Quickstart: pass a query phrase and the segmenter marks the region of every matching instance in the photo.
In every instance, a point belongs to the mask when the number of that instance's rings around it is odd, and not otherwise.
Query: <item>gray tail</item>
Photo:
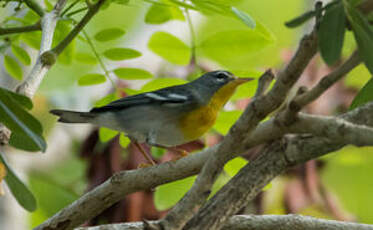
[[[51,110],[50,113],[55,114],[53,115],[59,116],[59,122],[68,123],[90,123],[96,116],[96,114],[95,113],[85,112],[81,112],[62,110]]]

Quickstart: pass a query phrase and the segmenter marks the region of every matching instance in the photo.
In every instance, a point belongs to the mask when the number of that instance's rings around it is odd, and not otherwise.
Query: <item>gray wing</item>
[[[182,85],[178,86],[169,87],[154,91],[140,94],[126,97],[120,99],[112,102],[107,105],[100,107],[93,108],[90,112],[101,112],[116,111],[125,109],[131,107],[142,105],[150,105],[154,106],[157,105],[159,106],[174,107],[190,105],[197,102],[196,97],[190,89],[186,89]]]

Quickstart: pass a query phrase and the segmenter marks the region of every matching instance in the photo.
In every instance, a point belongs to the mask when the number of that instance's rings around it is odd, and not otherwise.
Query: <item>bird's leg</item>
[[[137,141],[133,141],[134,145],[138,148],[148,162],[152,164],[150,165],[154,165],[152,166],[156,165],[155,161],[151,158],[151,155],[150,157],[143,148]]]

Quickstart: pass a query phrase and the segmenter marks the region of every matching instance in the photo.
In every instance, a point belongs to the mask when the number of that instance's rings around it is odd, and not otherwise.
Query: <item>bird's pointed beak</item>
[[[249,81],[255,80],[255,78],[245,78],[235,77],[234,82],[239,85],[245,83]]]

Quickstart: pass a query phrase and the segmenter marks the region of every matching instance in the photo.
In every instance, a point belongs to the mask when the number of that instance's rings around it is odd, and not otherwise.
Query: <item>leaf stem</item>
[[[31,9],[35,12],[41,17],[43,17],[45,13],[45,11],[43,9],[36,1],[32,0],[23,0],[24,3]]]
[[[34,31],[41,30],[41,25],[39,20],[38,22],[32,25],[23,26],[17,27],[4,28],[0,28],[0,36],[3,35],[18,33],[30,32]]]
[[[187,21],[189,27],[191,39],[191,62],[195,61],[194,62],[196,63],[197,62],[196,57],[196,38],[195,33],[192,22],[189,11],[186,7],[185,10]]]
[[[60,16],[62,17],[71,9],[78,3],[80,2],[80,0],[76,0],[68,6],[61,14]]]
[[[90,8],[87,7],[84,7],[80,8],[67,14],[67,15],[65,16],[70,17],[76,14],[86,10]]]
[[[98,61],[101,67],[104,72],[106,77],[112,84],[115,89],[116,93],[118,90],[118,89],[113,79],[111,79],[110,74],[110,72],[105,65],[100,55],[97,51],[92,41],[92,40],[86,31],[83,29],[82,31],[84,36],[88,43],[91,49]]]

